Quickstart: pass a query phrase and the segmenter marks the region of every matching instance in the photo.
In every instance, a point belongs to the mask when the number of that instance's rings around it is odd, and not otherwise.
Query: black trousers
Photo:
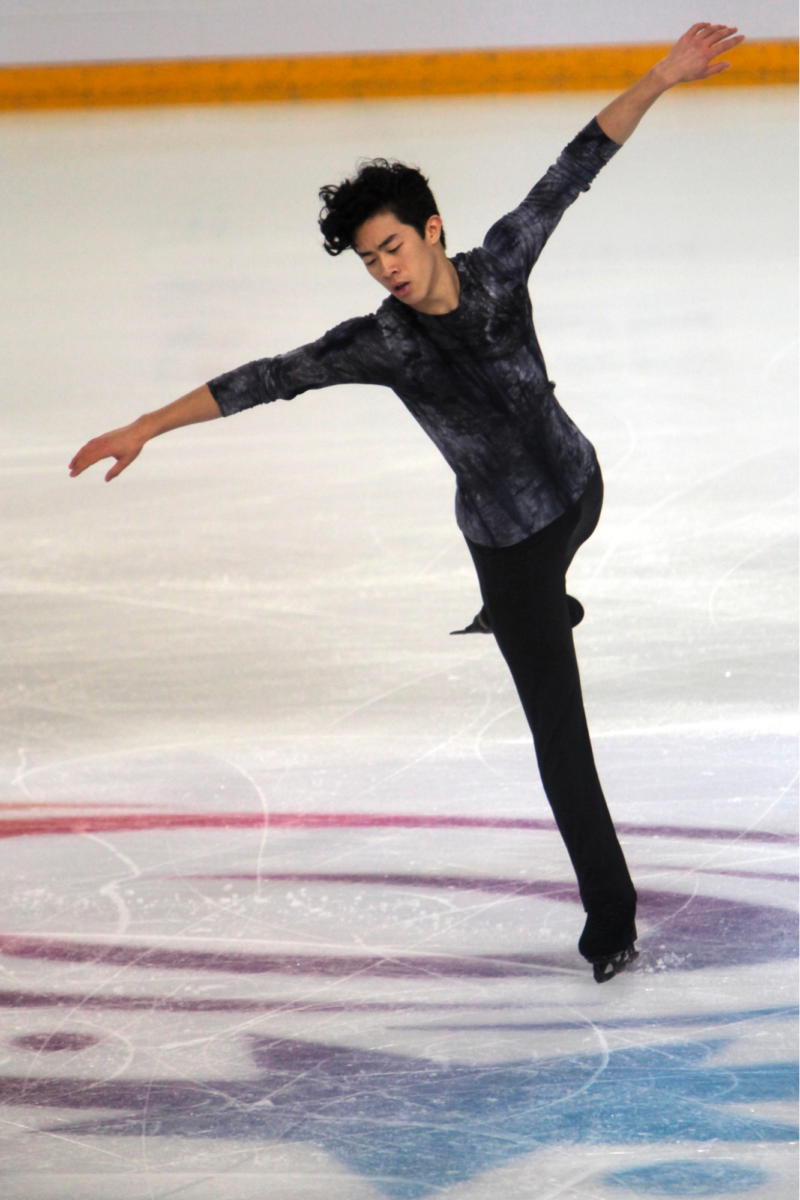
[[[602,790],[594,760],[584,706],[566,594],[566,572],[578,548],[593,532],[599,520],[603,496],[602,477],[598,466],[581,498],[549,525],[518,544],[494,549],[467,541],[478,575],[482,597],[499,647],[512,674],[533,738],[543,786],[577,876],[581,898],[587,913],[610,904],[635,907],[636,895]]]

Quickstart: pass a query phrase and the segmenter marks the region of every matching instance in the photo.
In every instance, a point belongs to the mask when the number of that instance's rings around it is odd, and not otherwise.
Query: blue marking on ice
[[[721,1107],[793,1099],[798,1091],[797,1064],[783,1062],[717,1067],[709,1061],[728,1041],[690,1042],[611,1051],[606,1061],[594,1054],[471,1066],[298,1041],[252,1039],[253,1055],[261,1079],[182,1083],[172,1080],[90,1082],[85,1080],[20,1081],[20,1095],[7,1094],[9,1103],[128,1110],[122,1118],[93,1118],[76,1126],[58,1125],[60,1135],[243,1139],[316,1143],[393,1200],[416,1200],[539,1149],[558,1144],[645,1145],[668,1142],[789,1142],[798,1136],[793,1126]]]
[[[715,1013],[699,1013],[656,1017],[626,1018],[539,1022],[483,1022],[479,1023],[430,1021],[423,1024],[405,1025],[401,1028],[412,1028],[416,1030],[442,1030],[533,1031],[542,1032],[586,1029],[590,1024],[593,1028],[613,1030],[640,1028],[670,1028],[700,1026],[723,1026],[753,1020],[762,1020],[774,1017],[781,1018],[796,1018],[800,1013],[800,1009],[795,1004],[775,1007]]]
[[[743,1193],[765,1185],[769,1180],[768,1174],[759,1168],[726,1161],[698,1162],[690,1160],[675,1160],[613,1172],[604,1176],[601,1181],[604,1185],[624,1188],[635,1195],[686,1197],[706,1197]]]

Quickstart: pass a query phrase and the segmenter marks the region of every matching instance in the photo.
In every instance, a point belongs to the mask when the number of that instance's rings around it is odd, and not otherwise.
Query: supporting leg
[[[568,550],[580,520],[580,507],[575,505],[551,525],[517,545],[497,550],[470,544],[484,601],[499,647],[511,671],[532,733],[543,786],[577,875],[581,897],[589,918],[579,949],[591,961],[610,958],[626,951],[635,936],[634,922],[636,895],[598,778],[585,715],[565,583]]]

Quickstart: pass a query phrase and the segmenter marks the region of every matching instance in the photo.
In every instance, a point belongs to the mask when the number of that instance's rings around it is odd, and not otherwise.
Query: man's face
[[[372,277],[400,300],[413,307],[425,302],[430,293],[441,264],[442,252],[439,242],[442,225],[441,217],[433,216],[428,219],[424,239],[413,226],[401,223],[398,217],[390,211],[382,211],[368,219],[357,229],[354,247]]]

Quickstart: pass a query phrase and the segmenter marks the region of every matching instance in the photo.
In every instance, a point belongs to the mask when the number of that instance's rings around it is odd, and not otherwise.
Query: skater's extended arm
[[[91,440],[77,453],[69,465],[71,475],[76,476],[101,459],[112,457],[118,460],[104,477],[110,482],[137,458],[147,441],[170,430],[236,413],[253,406],[279,399],[289,399],[303,392],[342,383],[365,383],[390,384],[384,341],[374,317],[351,319],[330,330],[320,339],[282,355],[250,362],[210,381],[169,405],[140,417],[130,424]]]
[[[208,386],[204,384],[174,402],[151,413],[145,414],[128,425],[102,435],[90,441],[78,451],[69,465],[70,476],[77,476],[90,466],[103,459],[111,457],[116,459],[115,465],[106,473],[105,480],[109,481],[117,476],[137,458],[146,442],[161,434],[181,427],[214,419],[221,416],[220,410]]]
[[[646,112],[663,93],[680,83],[703,80],[724,71],[731,65],[727,62],[711,62],[717,57],[735,48],[744,40],[744,35],[734,36],[737,31],[735,27],[699,23],[692,26],[678,41],[664,58],[656,64],[636,83],[613,101],[597,115],[597,121],[604,134],[620,145],[631,135]]]
[[[484,241],[484,247],[512,273],[530,273],[544,246],[566,210],[583,191],[587,191],[595,177],[632,133],[647,110],[663,93],[679,83],[705,79],[726,69],[730,64],[711,60],[739,45],[743,38],[733,27],[698,23],[685,33],[665,57],[634,85],[604,108],[567,146],[557,161],[536,184],[520,205],[493,225]]]

